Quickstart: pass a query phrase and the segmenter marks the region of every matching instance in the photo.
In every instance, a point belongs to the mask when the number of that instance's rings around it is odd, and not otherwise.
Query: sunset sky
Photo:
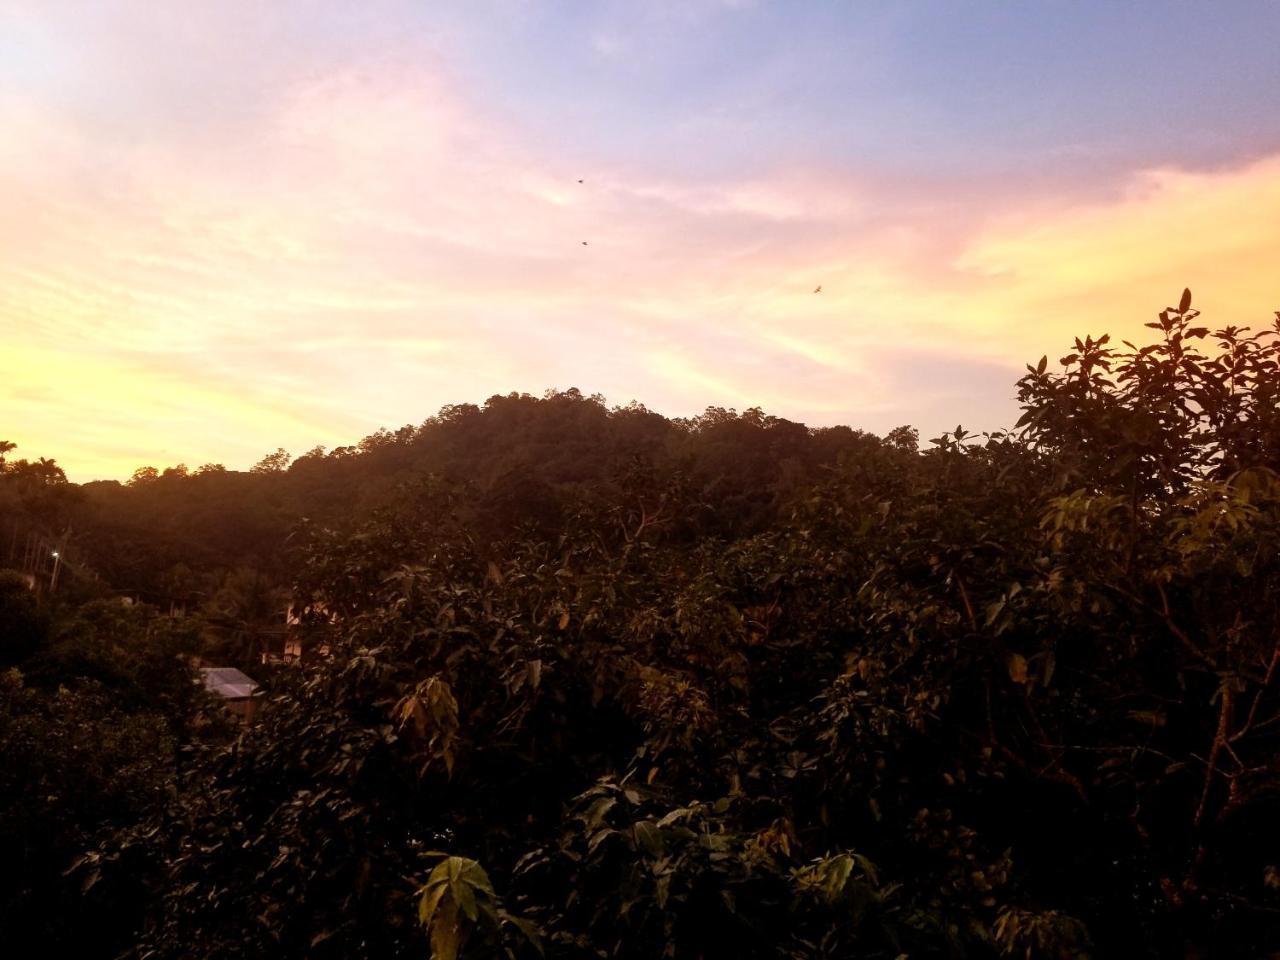
[[[217,461],[243,469],[271,450],[351,443],[379,427],[421,422],[444,404],[569,385],[679,416],[711,406],[754,407],[814,425],[844,423],[881,432],[896,426],[996,428],[1014,421],[1013,385],[1024,362],[1063,354],[1073,334],[1143,335],[1141,324],[1190,286],[1208,322],[1265,325],[1280,300],[1280,2],[923,2],[426,0],[147,2],[0,1],[0,437],[18,442],[17,455],[56,457],[72,479],[125,478],[138,466]]]

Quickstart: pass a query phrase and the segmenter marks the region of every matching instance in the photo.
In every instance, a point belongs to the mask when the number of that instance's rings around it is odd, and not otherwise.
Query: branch
[[[1277,640],[1269,663],[1259,689],[1255,693],[1251,705],[1244,723],[1236,732],[1229,737],[1228,742],[1233,743],[1243,737],[1253,726],[1261,701],[1277,672],[1277,668],[1280,664],[1280,640]],[[1264,722],[1264,726],[1274,721],[1275,717],[1270,720]]]

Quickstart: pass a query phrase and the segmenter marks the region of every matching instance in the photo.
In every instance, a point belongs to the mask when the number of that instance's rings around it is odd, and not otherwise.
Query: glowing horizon
[[[197,12],[114,2],[85,11],[57,2],[0,5],[0,437],[19,443],[16,456],[54,456],[73,479],[126,478],[137,466],[217,462],[244,469],[270,450],[349,444],[381,427],[421,422],[445,404],[572,386],[676,416],[719,405],[883,432],[895,426],[998,428],[1014,421],[1013,384],[1025,362],[1062,353],[1076,333],[1142,337],[1142,324],[1189,285],[1209,324],[1266,325],[1280,303],[1280,113],[1268,108],[1280,93],[1280,5],[1242,3],[1228,20],[1152,4],[1145,17],[1101,3],[1012,10],[979,4],[796,7],[724,0],[585,5],[525,2],[422,5],[391,0],[366,6],[226,3]],[[1187,61],[1175,75],[1160,52],[1178,37]]]

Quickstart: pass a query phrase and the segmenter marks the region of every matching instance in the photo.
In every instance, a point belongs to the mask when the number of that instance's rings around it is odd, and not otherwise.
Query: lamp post
[[[50,583],[50,594],[54,593],[56,589],[61,559],[59,551],[55,550],[51,553],[54,560],[54,565]]]

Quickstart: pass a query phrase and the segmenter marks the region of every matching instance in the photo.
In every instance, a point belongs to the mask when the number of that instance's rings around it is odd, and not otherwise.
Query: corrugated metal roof
[[[238,669],[231,667],[202,667],[201,671],[205,688],[209,691],[226,699],[243,699],[252,696],[259,685]]]

